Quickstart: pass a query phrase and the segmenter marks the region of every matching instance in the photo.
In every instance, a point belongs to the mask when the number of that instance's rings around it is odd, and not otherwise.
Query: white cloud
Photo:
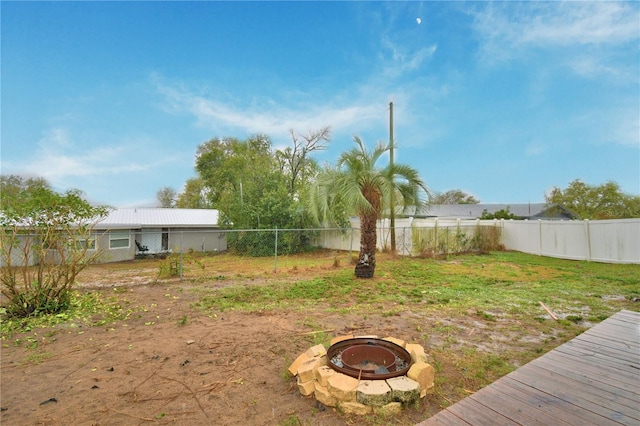
[[[568,61],[568,65],[574,73],[586,78],[596,78],[602,76],[609,76],[622,79],[622,80],[627,81],[639,78],[637,77],[638,69],[633,70],[629,70],[624,67],[616,67],[605,64],[598,58],[586,56],[576,56]]]
[[[640,12],[636,4],[628,2],[606,2],[588,1],[582,2],[564,1],[562,2],[517,2],[491,3],[472,12],[474,19],[474,27],[481,41],[481,53],[484,60],[490,63],[500,62],[519,56],[527,55],[530,49],[566,49],[575,49],[592,54],[589,60],[582,59],[583,69],[590,62],[589,67],[604,70],[607,66],[595,64],[599,57],[609,49],[617,46],[636,43],[639,37],[638,26]]]
[[[613,111],[610,118],[611,128],[607,142],[612,142],[631,147],[640,148],[640,116],[638,115],[639,111],[637,107],[623,108]]]
[[[146,171],[168,162],[174,161],[174,157],[161,155],[157,149],[150,149],[154,145],[148,140],[129,140],[114,144],[106,143],[97,148],[85,144],[81,147],[72,140],[67,129],[58,127],[48,129],[46,133],[39,141],[36,149],[32,156],[20,164],[6,164],[8,168],[22,174],[43,177],[54,186],[65,187],[72,181],[78,182],[78,178],[86,178],[98,176],[105,176],[133,172]]]
[[[590,137],[594,144],[615,144],[640,149],[640,118],[637,105],[626,104],[622,104],[618,107],[604,109],[596,107],[592,109],[586,110],[566,121],[565,128],[574,129],[586,132]]]
[[[374,101],[362,97],[345,104],[342,99],[330,100],[310,105],[305,100],[293,107],[287,107],[272,99],[255,102],[245,107],[234,105],[218,100],[214,96],[198,94],[180,84],[167,83],[156,77],[154,79],[157,90],[165,97],[167,110],[174,113],[186,113],[194,116],[199,126],[219,132],[242,131],[250,134],[263,133],[273,137],[288,137],[290,129],[303,131],[330,126],[334,132],[347,131],[370,126],[370,122],[375,119],[386,106],[381,94],[376,95],[382,99]]]
[[[607,45],[625,43],[638,39],[638,21],[640,17],[637,8],[627,3],[587,1],[581,2],[564,2],[557,3],[557,7],[551,7],[543,9],[536,15],[515,24],[522,24],[524,31],[520,32],[519,41],[524,44],[553,45]],[[546,6],[554,6],[556,3],[545,3]]]
[[[391,57],[388,61],[384,61],[385,65],[383,72],[383,76],[390,78],[397,78],[408,72],[418,69],[423,63],[434,55],[437,49],[437,45],[433,45],[421,48],[414,52],[408,52],[394,44],[387,39],[383,39],[383,43],[391,52]]]

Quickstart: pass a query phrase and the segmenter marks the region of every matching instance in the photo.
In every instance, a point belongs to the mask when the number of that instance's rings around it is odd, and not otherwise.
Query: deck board
[[[522,404],[534,406],[541,411],[555,418],[557,420],[549,424],[560,424],[564,423],[572,425],[579,426],[586,424],[598,424],[603,426],[612,425],[618,425],[618,423],[610,421],[590,411],[587,411],[569,402],[557,398],[544,392],[509,378],[505,378],[500,384],[501,389],[504,389],[505,394],[509,396],[514,404]],[[508,401],[507,397],[504,401]]]
[[[584,333],[473,394],[422,422],[418,426],[447,425],[543,425],[547,424],[570,425],[640,425],[640,313],[631,311],[620,311]]]

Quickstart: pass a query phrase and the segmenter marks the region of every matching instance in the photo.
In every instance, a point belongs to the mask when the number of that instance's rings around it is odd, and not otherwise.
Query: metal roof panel
[[[119,228],[128,227],[136,228],[147,227],[218,227],[218,211],[211,209],[188,209],[166,208],[123,208],[114,210],[103,220],[98,224],[97,228],[106,228],[115,227]]]

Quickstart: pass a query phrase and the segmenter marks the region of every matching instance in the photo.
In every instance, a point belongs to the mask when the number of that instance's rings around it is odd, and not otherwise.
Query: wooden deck
[[[640,313],[625,310],[619,312],[573,339],[424,421],[418,426],[450,425],[640,425]]]

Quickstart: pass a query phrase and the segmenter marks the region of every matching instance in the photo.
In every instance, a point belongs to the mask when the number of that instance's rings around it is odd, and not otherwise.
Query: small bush
[[[490,251],[496,251],[501,249],[500,239],[501,235],[501,231],[499,227],[478,225],[471,227],[414,227],[412,230],[412,242],[414,255],[425,258],[445,258],[449,255],[453,254],[472,253],[486,253]]]
[[[28,187],[2,198],[0,216],[0,259],[3,266],[0,271],[0,290],[6,301],[4,306],[6,315],[10,317],[24,317],[61,312],[69,308],[71,293],[77,275],[98,257],[99,253],[95,246],[98,235],[94,230],[95,225],[108,213],[108,207],[95,207],[82,198],[79,191],[70,191],[60,195],[43,184],[34,188]]]

